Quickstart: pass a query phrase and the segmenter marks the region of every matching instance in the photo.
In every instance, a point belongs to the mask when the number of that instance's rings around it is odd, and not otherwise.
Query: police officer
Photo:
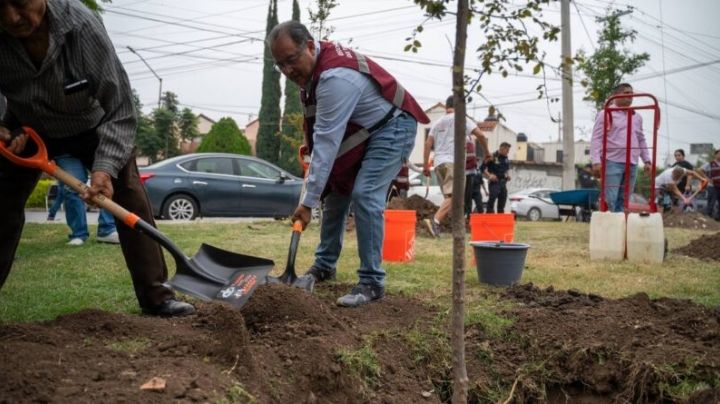
[[[487,206],[487,213],[504,213],[504,209],[507,197],[507,189],[506,184],[510,179],[509,170],[510,169],[508,155],[511,145],[507,142],[503,142],[497,151],[493,153],[493,158],[486,163],[485,174],[489,182],[489,194]],[[497,210],[495,210],[495,203],[497,200]]]

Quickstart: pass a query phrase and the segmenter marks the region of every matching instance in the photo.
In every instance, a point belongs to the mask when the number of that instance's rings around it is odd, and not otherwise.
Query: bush
[[[49,188],[55,181],[51,179],[41,179],[37,184],[35,188],[25,204],[26,208],[45,208],[45,197]]]

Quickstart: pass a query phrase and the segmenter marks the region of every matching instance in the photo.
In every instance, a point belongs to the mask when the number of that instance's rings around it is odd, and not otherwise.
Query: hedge
[[[26,208],[45,208],[45,198],[49,187],[56,181],[52,179],[41,179],[37,184],[35,188],[25,204]]]

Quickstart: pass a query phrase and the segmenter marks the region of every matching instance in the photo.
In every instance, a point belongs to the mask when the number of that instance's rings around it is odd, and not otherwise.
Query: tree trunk
[[[453,403],[466,403],[468,392],[468,379],[465,361],[464,328],[465,250],[464,198],[465,178],[466,110],[464,88],[464,65],[468,16],[468,0],[458,0],[456,35],[453,68],[453,90],[455,110],[454,161],[452,211],[453,261],[453,280],[452,337],[453,357],[452,361],[453,371]]]

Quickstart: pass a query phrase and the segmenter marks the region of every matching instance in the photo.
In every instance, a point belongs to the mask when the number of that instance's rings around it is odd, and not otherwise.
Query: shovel
[[[283,273],[278,277],[267,276],[266,283],[271,284],[285,284],[300,288],[312,293],[314,289],[315,277],[308,275],[297,277],[295,269],[295,260],[301,234],[303,230],[301,221],[295,221],[293,224],[293,228],[286,267]]]
[[[152,238],[168,251],[176,262],[176,274],[168,283],[174,289],[203,300],[221,300],[238,309],[245,304],[258,285],[262,283],[275,264],[272,260],[235,253],[204,244],[194,256],[188,257],[166,236],[148,223],[101,194],[92,198],[93,203],[107,210],[129,227]],[[38,134],[30,128],[22,128],[36,144],[38,149],[35,155],[25,158],[18,156],[7,150],[4,142],[0,141],[0,154],[14,163],[26,167],[40,170],[54,177],[79,193],[83,192],[88,188],[86,184],[80,181],[60,168],[53,162],[49,161],[46,147]]]

